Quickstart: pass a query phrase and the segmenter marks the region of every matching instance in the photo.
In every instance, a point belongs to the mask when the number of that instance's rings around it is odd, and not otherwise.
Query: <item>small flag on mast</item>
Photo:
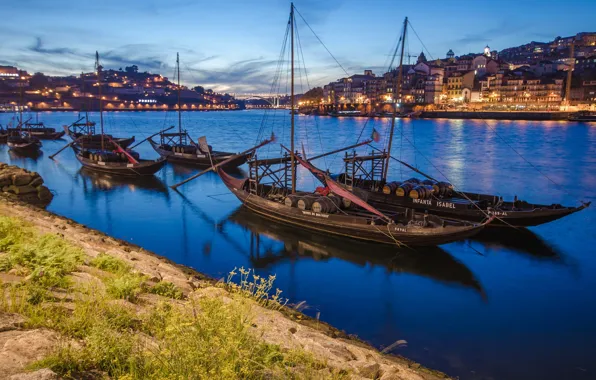
[[[373,127],[372,136],[371,134],[371,139],[375,142],[379,142],[380,140],[380,135]]]

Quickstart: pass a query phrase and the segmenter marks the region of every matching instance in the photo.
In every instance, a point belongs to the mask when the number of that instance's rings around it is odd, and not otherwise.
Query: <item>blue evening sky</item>
[[[141,69],[172,77],[176,51],[181,53],[183,82],[234,92],[268,91],[276,66],[289,12],[289,2],[278,0],[94,0],[0,0],[3,18],[0,27],[0,64],[16,65],[30,72],[42,71],[48,74],[73,74],[92,70],[95,49],[100,52],[104,66],[115,69],[136,63]],[[566,36],[583,31],[596,32],[596,0],[540,1],[536,0],[464,1],[444,0],[408,1],[386,0],[296,0],[295,5],[329,49],[351,75],[370,67],[379,75],[387,68],[389,55],[398,38],[404,17],[408,16],[420,39],[428,49],[427,58],[442,58],[450,48],[458,55],[470,52],[480,52],[486,44],[497,50],[533,41],[550,41],[557,35]],[[300,36],[310,85],[320,85],[343,76],[343,72],[312,35],[297,15]],[[412,32],[406,46],[411,55],[418,55],[423,48],[417,37]]]

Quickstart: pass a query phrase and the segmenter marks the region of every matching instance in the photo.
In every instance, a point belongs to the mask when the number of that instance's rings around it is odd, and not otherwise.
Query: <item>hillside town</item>
[[[390,104],[397,103],[408,109],[415,107],[431,110],[471,109],[557,111],[563,106],[575,106],[588,109],[596,104],[596,33],[583,32],[569,37],[557,37],[551,42],[533,42],[497,52],[486,45],[482,53],[457,55],[450,48],[444,58],[434,59],[421,51],[414,64],[404,64],[400,95],[396,100],[394,87],[400,70],[398,66],[379,76],[370,70],[342,78],[323,86],[321,92],[310,92],[300,101],[304,107],[319,107],[326,111],[339,110],[354,110],[363,112],[386,111]],[[99,109],[97,77],[94,72],[68,76],[47,76],[42,73],[31,74],[14,66],[0,66],[0,109],[10,110],[21,105],[32,110],[95,110]],[[105,110],[173,110],[178,108],[177,85],[162,75],[139,71],[135,64],[118,70],[108,69],[103,71],[101,92]],[[230,94],[217,92],[198,86],[191,88],[181,85],[180,106],[182,110],[229,110],[247,108],[285,107],[289,101],[288,95],[274,94],[274,100],[257,98],[239,100]]]
[[[96,72],[82,73],[78,76],[47,76],[39,72],[32,75],[25,71],[12,66],[0,66],[0,105],[5,109],[13,109],[22,103],[24,107],[33,110],[99,110],[99,93],[103,101],[104,110],[172,110],[178,108],[178,86],[163,75],[139,71],[136,64],[119,70],[107,69],[102,71],[101,90],[98,86]],[[225,110],[234,109],[238,106],[232,96],[198,86],[191,88],[181,85],[180,98],[180,107],[184,110]]]
[[[476,104],[495,109],[511,107],[548,110],[557,109],[565,101],[578,105],[588,105],[596,103],[596,33],[579,33],[574,36],[562,38],[558,37],[548,43],[534,42],[499,52],[486,46],[480,54],[466,54],[458,56],[450,49],[444,58],[430,59],[422,51],[414,64],[404,64],[401,97],[396,102],[407,105],[422,105],[429,109],[437,108],[444,109],[460,106],[472,107]],[[335,81],[324,86],[321,103],[328,106],[332,105],[344,109],[357,105],[369,105],[377,106],[394,101],[394,87],[399,71],[397,67],[379,76],[375,75],[371,70]],[[570,87],[566,87],[571,76]]]

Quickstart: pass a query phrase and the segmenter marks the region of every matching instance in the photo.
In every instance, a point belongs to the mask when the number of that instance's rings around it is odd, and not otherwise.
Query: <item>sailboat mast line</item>
[[[289,33],[290,28],[290,24],[289,19],[286,25],[286,30],[283,38],[277,65],[274,75],[270,90],[270,96],[277,96],[279,93],[280,83],[280,79],[283,71],[284,65],[284,60],[286,52]],[[269,113],[267,108],[263,114],[260,127],[255,144],[262,139],[265,128],[266,123],[268,119]],[[270,132],[274,131],[272,125],[272,129]]]
[[[389,139],[387,149],[388,154],[391,155],[391,151],[394,132],[395,126],[395,121],[397,114],[397,104],[398,98],[401,103],[401,90],[403,71],[403,60],[406,36],[407,32],[408,18],[406,17],[404,21],[403,33],[402,40],[401,49],[399,70],[398,74],[397,81],[394,81],[393,92],[393,100],[394,104]],[[383,176],[383,180],[386,180],[389,167],[390,160],[385,160],[385,166]]]
[[[295,105],[294,82],[295,78],[294,67],[294,49],[295,51],[294,42],[294,6],[291,2],[290,22],[291,44],[291,105],[290,109],[291,123],[291,150],[290,154],[291,158],[291,193],[295,195],[296,189],[296,173],[295,150],[295,116],[294,111]]]
[[[103,105],[101,91],[101,67],[99,61],[99,55],[97,51],[96,52],[96,69],[97,73],[98,91],[100,115],[101,140],[101,151],[105,151],[104,134],[103,108]]]

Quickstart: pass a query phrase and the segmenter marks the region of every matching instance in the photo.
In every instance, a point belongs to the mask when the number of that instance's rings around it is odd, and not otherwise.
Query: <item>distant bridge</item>
[[[259,93],[240,93],[236,94],[232,94],[236,99],[240,100],[244,100],[259,99],[267,101],[271,107],[276,108],[280,107],[280,98],[284,96],[279,94]]]

